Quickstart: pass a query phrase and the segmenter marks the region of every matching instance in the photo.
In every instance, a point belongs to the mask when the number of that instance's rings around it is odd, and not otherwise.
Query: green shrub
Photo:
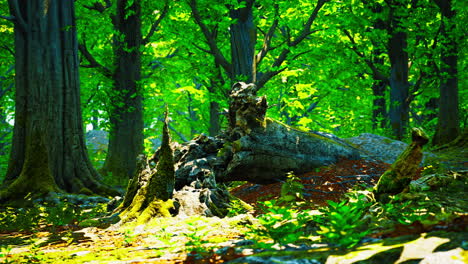
[[[339,202],[328,201],[328,206],[321,208],[320,211],[324,214],[316,219],[319,223],[319,230],[316,232],[322,237],[322,241],[326,242],[334,246],[342,248],[353,248],[371,231],[366,229],[365,222],[363,218],[367,209],[371,205],[363,199],[359,199],[354,202],[345,201]]]

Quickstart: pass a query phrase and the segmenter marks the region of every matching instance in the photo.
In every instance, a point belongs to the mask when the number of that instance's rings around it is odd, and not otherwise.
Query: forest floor
[[[467,230],[468,216],[466,184],[457,192],[444,189],[439,192],[430,192],[431,201],[425,203],[441,208],[438,217],[446,210],[445,215],[430,223],[417,220],[407,223],[397,222],[385,227],[375,228],[353,249],[338,249],[311,237],[306,241],[280,246],[267,238],[259,239],[256,232],[251,230],[258,215],[262,214],[259,201],[278,200],[281,193],[281,184],[259,185],[246,183],[234,188],[231,192],[254,207],[255,212],[223,218],[192,216],[154,219],[146,225],[117,227],[113,226],[79,227],[81,220],[70,217],[66,220],[52,223],[41,220],[31,229],[3,231],[0,228],[0,263],[226,263],[232,261],[238,263],[403,263],[468,263],[468,234]],[[379,176],[391,165],[375,161],[356,161],[344,160],[339,163],[297,176],[304,187],[304,198],[310,201],[308,209],[316,209],[327,205],[326,200],[339,201],[344,193],[356,186],[372,186],[378,181]],[[443,152],[440,159],[434,162],[451,164],[446,171],[466,178],[468,166],[465,150]],[[3,219],[19,222],[19,216],[12,215]],[[303,257],[317,262],[293,262]],[[250,259],[240,258],[253,255],[259,257]],[[372,225],[379,226],[384,224],[373,221]],[[21,221],[34,221],[32,217]]]

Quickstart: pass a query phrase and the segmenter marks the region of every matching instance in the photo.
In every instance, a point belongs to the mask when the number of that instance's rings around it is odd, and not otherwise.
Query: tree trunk
[[[390,8],[391,18],[390,37],[388,45],[388,49],[391,66],[390,79],[389,78],[391,88],[390,95],[390,103],[389,116],[392,130],[395,138],[401,140],[405,135],[409,120],[409,104],[407,100],[409,93],[408,70],[407,36],[407,34],[400,21],[404,18],[400,15],[396,15],[404,8],[401,3],[395,3]]]
[[[16,19],[15,23],[16,97],[15,123],[12,148],[6,180],[10,185],[0,193],[0,200],[22,198],[29,193],[36,195],[60,189],[70,192],[118,194],[99,182],[99,176],[89,160],[84,141],[80,103],[77,48],[74,1],[36,1],[32,0],[22,1],[9,0],[11,13]]]
[[[460,134],[459,119],[458,81],[458,71],[457,67],[458,55],[458,51],[456,35],[456,23],[455,21],[456,11],[452,9],[451,0],[443,1],[435,0],[440,9],[442,16],[441,36],[443,47],[441,58],[440,90],[439,109],[439,118],[436,132],[432,140],[433,145],[442,145],[448,143],[456,138]]]
[[[236,22],[230,26],[231,44],[231,53],[233,69],[233,76],[230,77],[233,84],[237,81],[241,81],[249,83],[254,82],[255,72],[254,63],[256,36],[256,27],[253,20],[253,16],[252,7],[255,0],[238,0],[238,3],[245,2],[245,7],[238,9],[230,9],[230,15],[231,19]]]
[[[376,71],[373,75],[374,82],[372,86],[373,96],[374,94],[373,105],[372,120],[373,125],[373,129],[380,128],[385,128],[387,124],[386,123],[387,115],[385,94],[385,90],[388,84],[388,80],[383,80],[378,76],[377,76],[380,71],[377,73]],[[380,46],[379,41],[374,40],[373,43],[374,49],[372,53],[372,62],[375,68],[380,69],[384,64],[384,60],[382,56],[384,54],[384,50]],[[386,24],[383,19],[379,18],[373,22],[373,28],[380,30],[385,30]],[[371,7],[373,12],[376,16],[380,17],[383,11],[382,5],[378,3],[373,3]]]
[[[114,179],[123,180],[133,177],[135,172],[137,156],[143,152],[143,128],[142,97],[139,82],[141,78],[141,55],[140,48],[142,43],[141,24],[141,10],[140,1],[134,1],[129,5],[130,1],[126,0],[119,0],[117,3],[117,12],[114,21],[114,25],[118,33],[115,39],[114,47],[115,61],[114,84],[113,90],[111,93],[111,103],[110,120],[111,126],[108,151],[104,165],[100,171],[104,174],[110,174]]]

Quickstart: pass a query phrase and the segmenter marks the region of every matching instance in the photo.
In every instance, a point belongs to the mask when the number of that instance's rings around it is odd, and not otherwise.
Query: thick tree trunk
[[[460,134],[459,117],[458,83],[458,71],[457,67],[458,55],[458,50],[455,29],[456,23],[455,21],[456,11],[452,9],[451,0],[445,1],[436,0],[442,14],[442,20],[441,37],[443,46],[443,50],[441,56],[441,68],[439,108],[439,117],[437,129],[432,142],[435,145],[442,145],[448,143],[456,138]]]
[[[233,75],[231,78],[232,83],[239,81],[247,82],[248,83],[255,82],[254,78],[256,74],[254,63],[256,36],[256,27],[253,18],[252,7],[255,0],[238,0],[238,2],[245,2],[246,7],[238,9],[231,9],[230,12],[231,19],[236,22],[230,26],[231,44],[231,53],[233,69]]]
[[[388,45],[388,49],[391,66],[390,79],[390,103],[389,116],[392,130],[395,138],[401,140],[405,135],[409,120],[409,104],[407,100],[409,93],[408,70],[407,35],[401,23],[403,17],[397,13],[401,12],[402,7],[400,3],[394,3],[391,7],[391,20],[390,37]]]
[[[119,0],[117,3],[117,12],[114,21],[114,25],[118,33],[115,39],[115,61],[114,84],[113,90],[111,93],[111,105],[110,120],[111,126],[108,151],[104,165],[100,172],[103,174],[110,174],[114,179],[123,180],[131,178],[135,174],[137,156],[143,152],[143,116],[142,97],[139,82],[141,78],[141,55],[140,48],[142,43],[141,24],[141,10],[140,1],[134,1],[129,5],[130,1],[126,0]]]
[[[16,65],[16,111],[13,141],[6,181],[12,183],[0,193],[0,199],[20,198],[29,193],[37,194],[58,190],[57,186],[63,190],[70,192],[117,194],[99,182],[99,175],[92,166],[87,154],[84,139],[80,106],[77,47],[74,1],[37,1],[33,0],[21,1],[9,0],[11,14],[16,17],[15,27]]]

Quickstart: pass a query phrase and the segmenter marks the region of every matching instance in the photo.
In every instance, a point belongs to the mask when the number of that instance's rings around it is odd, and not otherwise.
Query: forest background
[[[184,1],[107,1],[79,0],[75,2],[80,55],[81,109],[86,130],[104,130],[110,133],[109,151],[90,152],[95,167],[100,168],[102,174],[128,179],[134,169],[136,155],[144,151],[149,154],[154,150],[154,140],[160,137],[165,105],[169,105],[173,140],[186,141],[201,133],[215,135],[227,126],[226,112],[231,85],[237,81],[256,82],[259,95],[266,95],[269,103],[268,116],[298,128],[332,133],[340,137],[349,137],[364,133],[373,133],[404,140],[410,126],[422,127],[432,136],[434,144],[444,144],[455,138],[466,127],[467,119],[466,36],[468,21],[462,1],[387,0],[383,1],[350,0],[336,1],[273,1],[269,0],[223,1],[190,0]],[[15,51],[13,24],[8,20],[9,8],[6,0],[0,2],[0,28],[0,177],[6,175],[15,114]]]

